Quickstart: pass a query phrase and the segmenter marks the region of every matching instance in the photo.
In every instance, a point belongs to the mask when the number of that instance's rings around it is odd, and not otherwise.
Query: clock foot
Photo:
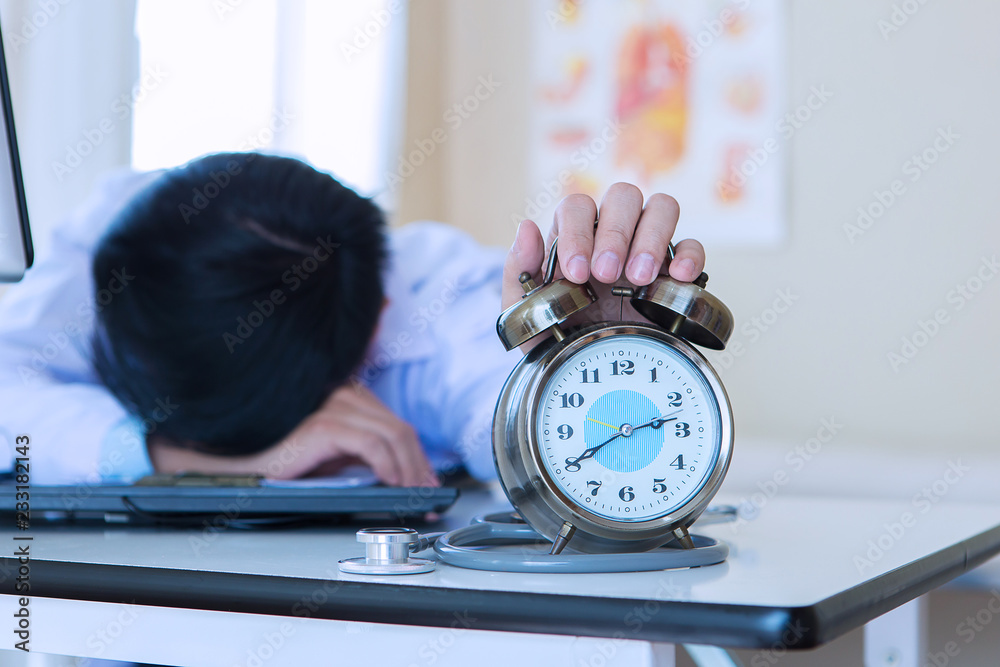
[[[564,523],[554,541],[551,549],[549,553],[551,555],[557,555],[564,549],[575,532],[576,528],[570,522],[564,522]]]
[[[686,527],[678,527],[672,533],[683,549],[690,549],[694,548],[694,544]]]

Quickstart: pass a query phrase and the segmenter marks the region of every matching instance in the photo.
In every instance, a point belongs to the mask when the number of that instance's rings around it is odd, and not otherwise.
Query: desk
[[[574,659],[561,664],[672,664],[670,642],[781,650],[810,648],[829,641],[968,571],[1000,551],[1000,512],[997,507],[942,503],[916,506],[905,502],[777,496],[751,520],[696,530],[731,543],[732,553],[726,564],[693,570],[597,575],[534,575],[472,571],[441,565],[432,573],[393,578],[340,574],[337,560],[362,554],[351,529],[303,529],[262,531],[131,528],[38,527],[31,530],[32,650],[104,658],[192,664],[311,664],[306,656],[320,654],[362,657],[396,655],[382,664],[511,664],[510,647],[520,655]],[[467,492],[445,520],[446,528],[463,525],[476,514],[505,507],[486,492]],[[15,599],[0,599],[0,618],[10,619]],[[14,531],[0,531],[0,540],[13,545]],[[0,591],[10,594],[13,582],[8,576]],[[15,564],[7,557],[0,564],[12,572]]]

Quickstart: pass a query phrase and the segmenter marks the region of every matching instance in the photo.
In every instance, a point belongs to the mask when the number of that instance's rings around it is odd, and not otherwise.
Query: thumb
[[[526,219],[521,222],[515,235],[515,240],[505,260],[503,278],[501,308],[505,309],[520,300],[525,292],[518,278],[523,271],[529,273],[538,281],[544,257],[544,243],[540,232],[537,226],[533,221]]]

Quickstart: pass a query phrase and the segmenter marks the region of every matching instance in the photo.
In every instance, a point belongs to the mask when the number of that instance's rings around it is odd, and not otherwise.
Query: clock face
[[[721,444],[720,410],[715,395],[702,374],[686,356],[658,340],[635,334],[604,337],[582,348],[557,368],[545,386],[537,418],[537,440],[542,460],[552,482],[578,506],[607,519],[637,523],[673,513],[695,496],[709,477],[717,461]]]

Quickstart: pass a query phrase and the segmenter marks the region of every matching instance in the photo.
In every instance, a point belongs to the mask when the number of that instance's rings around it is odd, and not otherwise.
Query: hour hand
[[[623,434],[619,432],[599,445],[586,449],[582,454],[575,458],[570,457],[565,460],[565,467],[568,472],[577,472],[580,468],[579,462],[591,458],[601,449],[606,445]]]
[[[593,457],[600,448],[600,446],[586,449],[582,454],[575,458],[571,457],[566,458],[565,463],[566,470],[569,472],[575,472],[581,470],[580,462]]]

